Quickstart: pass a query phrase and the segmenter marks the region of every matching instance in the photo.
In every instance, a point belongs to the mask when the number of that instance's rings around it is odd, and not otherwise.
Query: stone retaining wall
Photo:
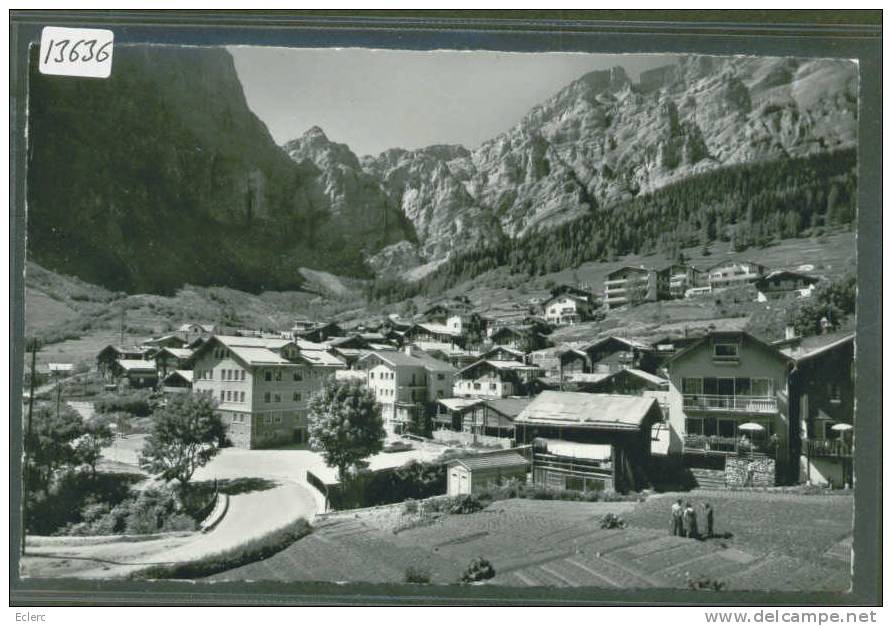
[[[746,456],[736,456],[730,455],[726,458],[725,473],[725,484],[730,487],[739,487],[743,486],[754,487],[773,487],[776,483],[776,464],[774,459],[764,456],[757,456],[753,458]],[[753,467],[752,478],[749,478],[749,467],[751,463]]]

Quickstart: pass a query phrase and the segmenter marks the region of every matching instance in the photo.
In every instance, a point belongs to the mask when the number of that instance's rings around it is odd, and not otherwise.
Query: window
[[[688,395],[703,395],[703,378],[682,378],[682,393]]]
[[[444,391],[442,390],[437,390],[437,397],[441,399],[444,398]]]
[[[735,361],[739,359],[738,350],[739,347],[737,343],[714,343],[714,360],[721,361]]]
[[[476,390],[480,390],[481,386],[480,383],[474,383],[474,389]]]
[[[437,376],[437,380],[440,381],[444,380],[445,378],[445,374],[441,373],[438,373]]]
[[[272,372],[268,370],[264,372],[264,380],[268,382],[272,381]]]
[[[225,393],[227,402],[232,400],[232,392],[228,390]]]
[[[296,371],[294,372],[293,373],[293,380],[297,382],[302,381],[302,374],[300,371]]]
[[[830,383],[828,389],[828,398],[831,403],[838,404],[842,402],[841,386],[836,383]]]
[[[369,376],[370,380],[374,380],[375,376],[374,372],[369,372]]]
[[[241,370],[241,380],[244,381],[246,380],[246,372],[245,370]]]
[[[490,383],[489,386],[490,391],[496,391],[497,387],[498,386],[494,383]]]
[[[754,378],[750,380],[750,395],[758,397],[770,397],[773,393],[773,383],[772,379],[766,378]]]
[[[240,402],[245,402],[245,393],[246,392],[242,391],[240,393]]]
[[[293,401],[298,402],[302,401],[302,396],[300,392],[294,392],[293,395]]]
[[[222,389],[220,392],[220,402],[224,402],[225,400],[225,393]]]
[[[274,402],[279,403],[281,402],[281,395],[277,393],[278,394],[274,394]]]
[[[689,435],[703,435],[703,420],[698,418],[686,418],[685,423],[685,433]]]
[[[282,379],[282,374],[281,370],[276,370],[275,375],[275,380],[277,381],[281,381]]]
[[[265,392],[264,397],[264,402],[266,403],[270,403],[271,399],[271,393],[269,392]]]

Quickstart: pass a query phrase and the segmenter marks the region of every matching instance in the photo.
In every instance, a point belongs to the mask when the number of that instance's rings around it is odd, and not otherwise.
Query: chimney
[[[795,328],[791,323],[785,326],[784,336],[785,340],[791,340],[796,338],[796,333]]]

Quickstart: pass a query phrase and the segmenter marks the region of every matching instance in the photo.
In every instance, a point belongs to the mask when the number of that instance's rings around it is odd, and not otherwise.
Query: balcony
[[[776,399],[772,397],[733,395],[695,395],[685,394],[683,398],[683,408],[690,411],[723,412],[754,414],[774,414],[778,412]]]
[[[825,440],[808,439],[803,441],[803,453],[810,457],[825,457],[848,458],[852,458],[852,447],[851,443],[839,439]]]
[[[710,435],[684,434],[684,453],[727,455],[731,454],[754,455],[766,455],[773,456],[778,444],[770,439],[754,442],[750,440],[742,441],[738,438]]]

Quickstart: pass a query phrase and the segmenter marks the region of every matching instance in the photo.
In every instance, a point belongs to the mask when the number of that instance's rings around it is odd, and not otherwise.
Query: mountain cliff
[[[295,163],[272,139],[265,125],[249,110],[230,55],[223,49],[153,46],[117,46],[111,78],[100,80],[40,75],[34,51],[29,99],[28,255],[46,267],[115,289],[133,292],[171,292],[185,283],[204,285],[222,284],[250,291],[293,288],[301,285],[300,265],[361,275],[367,272],[363,254],[411,235],[411,226],[399,215],[394,228],[380,214],[361,221],[342,219],[344,208],[332,205],[326,190],[329,174],[308,163]],[[367,207],[360,204],[352,215],[362,214]]]
[[[374,175],[416,228],[419,256],[426,261],[441,259],[456,250],[476,248],[482,241],[494,241],[503,236],[514,238],[589,214],[594,210],[656,190],[689,177],[732,165],[795,158],[855,147],[857,136],[857,67],[848,61],[734,57],[684,57],[676,64],[645,72],[633,83],[621,67],[586,74],[532,110],[511,129],[471,151],[457,146],[439,146],[412,151],[392,150],[361,160],[365,171]]]

